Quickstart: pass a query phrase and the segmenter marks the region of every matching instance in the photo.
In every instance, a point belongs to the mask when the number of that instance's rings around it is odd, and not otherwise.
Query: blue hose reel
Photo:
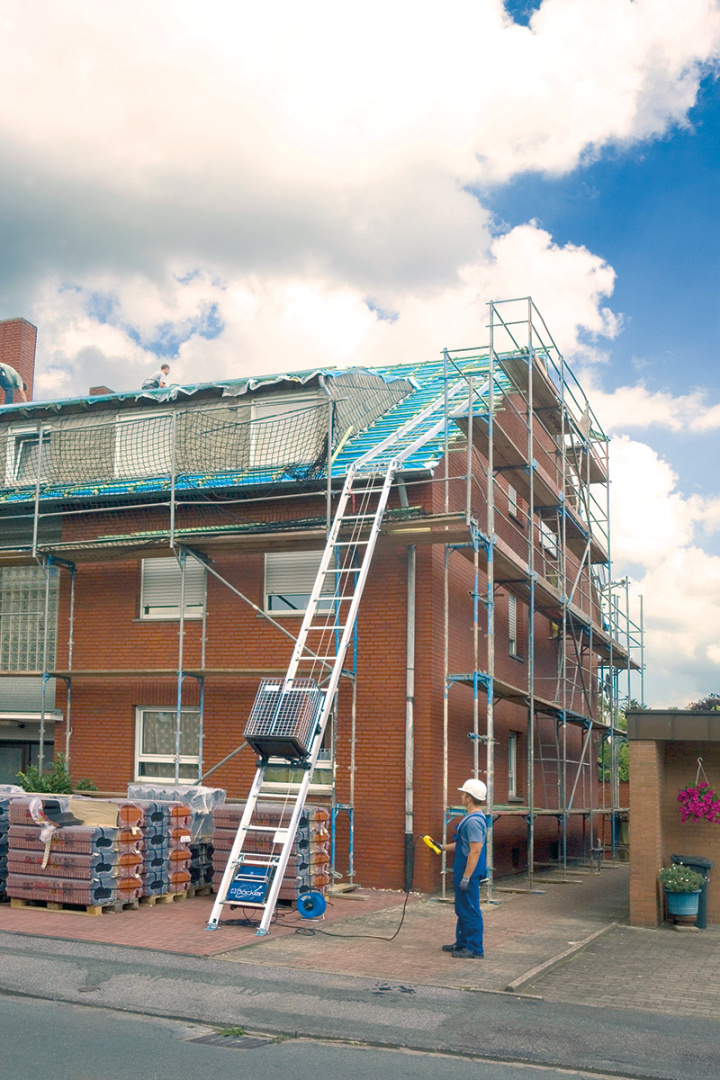
[[[325,912],[327,904],[323,895],[317,891],[311,891],[298,896],[296,903],[297,909],[301,916],[308,919],[316,918],[320,916]]]

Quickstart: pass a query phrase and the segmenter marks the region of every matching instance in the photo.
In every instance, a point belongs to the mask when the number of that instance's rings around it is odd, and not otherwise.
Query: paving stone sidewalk
[[[209,957],[237,964],[374,979],[380,987],[402,988],[422,985],[474,991],[505,992],[513,983],[519,993],[578,1004],[619,1006],[715,1019],[720,1013],[720,927],[680,935],[667,926],[654,931],[628,927],[628,866],[614,866],[594,875],[586,871],[552,872],[535,879],[535,894],[521,891],[528,883],[520,877],[498,883],[497,904],[483,904],[486,932],[486,957],[482,960],[455,960],[440,948],[453,940],[455,919],[451,903],[411,896],[400,930],[404,897],[396,893],[358,890],[359,899],[333,898],[324,921],[307,922],[292,909],[281,916],[268,937],[258,939],[252,926],[244,925],[239,909],[228,913],[217,932],[204,931],[213,898],[206,897],[93,919],[35,909],[0,908],[0,929],[11,933]]]
[[[677,933],[668,925],[652,930],[620,925],[595,940],[585,949],[523,988],[523,993],[540,994],[545,1000],[666,1012],[675,1015],[720,1019],[720,926],[712,926],[696,933]]]

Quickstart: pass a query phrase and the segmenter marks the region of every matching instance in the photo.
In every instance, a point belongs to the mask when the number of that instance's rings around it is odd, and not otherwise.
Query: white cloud
[[[186,382],[329,364],[382,364],[427,358],[442,348],[484,343],[487,300],[532,294],[564,354],[580,356],[620,330],[620,317],[609,308],[615,271],[599,257],[580,246],[560,244],[533,222],[496,234],[481,192],[526,170],[562,175],[611,146],[626,147],[687,124],[700,79],[720,53],[720,7],[717,0],[544,0],[528,28],[513,24],[500,0],[397,1],[240,4],[222,0],[127,0],[117,5],[90,0],[5,0],[0,11],[0,194],[0,302],[6,311],[31,318],[40,326],[37,389],[44,397],[83,393],[94,383],[129,390],[157,365],[157,354],[172,355],[172,378]],[[687,499],[677,491],[671,469],[646,447],[618,441],[613,451],[648,480],[642,493],[627,490],[615,470],[616,542],[623,558],[642,564],[646,587],[678,582],[664,591],[710,631],[684,624],[694,663],[715,663],[716,623],[705,596],[688,594],[687,569],[712,577],[715,564],[694,546],[694,530],[717,528],[717,502]],[[678,399],[638,386],[591,398],[608,426],[620,431],[637,423],[708,432],[720,425],[720,408],[694,393]],[[664,600],[648,601],[654,647],[672,668],[673,641]]]
[[[646,653],[651,697],[649,703],[658,706],[683,705],[713,692],[720,692],[720,557],[710,555],[697,545],[697,535],[700,528],[720,528],[720,497],[685,496],[677,488],[677,476],[667,462],[645,444],[621,436],[610,443],[611,504],[614,576],[632,573],[631,602],[636,618],[640,594],[644,599]]]
[[[0,268],[8,297],[24,296],[50,268],[69,280],[113,271],[161,278],[171,265],[201,265],[223,275],[322,277],[360,289],[445,287],[488,246],[487,216],[464,186],[500,182],[526,169],[561,174],[604,147],[650,138],[686,121],[702,73],[720,49],[720,12],[714,0],[544,0],[529,29],[512,23],[499,0],[456,0],[446,5],[370,0],[360,7],[315,0],[250,6],[223,0],[136,0],[100,5],[90,0],[5,0],[0,37],[0,190],[9,213]]]
[[[635,429],[660,428],[676,433],[704,434],[720,428],[720,404],[708,403],[706,392],[698,389],[683,395],[672,394],[664,391],[651,391],[641,382],[616,388],[611,392],[603,391],[599,385],[598,372],[586,367],[582,372],[583,384],[592,401],[593,408],[605,430],[609,432]]]
[[[583,247],[555,245],[548,233],[528,224],[487,242],[473,262],[461,267],[453,283],[436,287],[380,289],[372,298],[356,287],[321,275],[298,277],[239,273],[222,278],[201,270],[190,273],[179,267],[161,278],[107,273],[82,279],[70,290],[57,281],[46,283],[29,315],[42,329],[38,348],[41,361],[36,388],[37,397],[57,396],[61,392],[85,393],[89,385],[103,383],[121,391],[139,384],[161,349],[172,361],[172,381],[193,382],[316,366],[383,365],[429,358],[445,346],[456,347],[486,342],[487,301],[508,293],[512,284],[535,298],[558,338],[572,351],[584,334],[613,334],[617,323],[602,304],[615,283],[613,269]],[[498,336],[495,346],[500,350],[511,345]],[[377,309],[391,314],[384,319]]]

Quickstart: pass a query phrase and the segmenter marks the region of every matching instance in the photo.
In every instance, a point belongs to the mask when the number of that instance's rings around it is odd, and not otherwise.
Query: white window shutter
[[[268,553],[265,557],[265,590],[267,595],[284,594],[310,594],[316,579],[322,556],[322,551],[309,551],[307,552],[288,552]],[[325,583],[324,592],[333,592],[333,584],[331,579]]]
[[[141,613],[144,618],[163,617],[178,618],[181,593],[181,568],[174,556],[169,558],[147,559],[142,560],[142,577]],[[205,601],[205,567],[195,559],[188,559],[185,568],[185,616],[202,614]]]

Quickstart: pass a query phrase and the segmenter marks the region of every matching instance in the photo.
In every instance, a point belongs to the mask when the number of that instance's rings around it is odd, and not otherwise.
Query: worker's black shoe
[[[458,946],[454,943],[452,944],[446,944],[441,947],[443,952],[451,953],[455,952]]]
[[[483,958],[483,954],[476,954],[465,948],[452,948],[451,955],[456,958],[476,959]]]

